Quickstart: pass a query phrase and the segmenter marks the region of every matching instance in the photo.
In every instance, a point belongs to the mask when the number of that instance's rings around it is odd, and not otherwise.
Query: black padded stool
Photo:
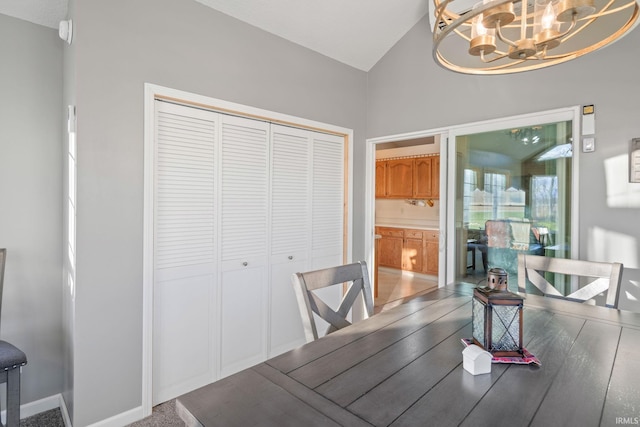
[[[0,340],[0,383],[7,383],[6,404],[6,427],[18,427],[20,422],[20,368],[27,363],[26,354],[8,342]]]
[[[20,419],[20,371],[22,366],[26,365],[27,361],[26,354],[13,345],[5,341],[0,341],[0,383],[7,383],[6,404],[6,427],[19,427]],[[6,257],[6,249],[0,247],[0,308],[1,310],[3,283]]]

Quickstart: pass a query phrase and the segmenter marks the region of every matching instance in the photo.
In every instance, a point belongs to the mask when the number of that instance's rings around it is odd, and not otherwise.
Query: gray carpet
[[[129,427],[182,427],[186,426],[176,413],[175,408],[175,399],[157,406],[153,408],[152,415],[129,425]],[[65,427],[62,415],[59,407],[51,410],[42,412],[33,416],[20,420],[20,427]]]
[[[129,427],[184,427],[185,423],[178,416],[175,409],[175,399],[153,407],[152,415],[129,425]]]
[[[20,427],[65,427],[65,426],[61,412],[59,408],[55,408],[47,411],[42,412],[32,416],[25,418],[20,421]]]

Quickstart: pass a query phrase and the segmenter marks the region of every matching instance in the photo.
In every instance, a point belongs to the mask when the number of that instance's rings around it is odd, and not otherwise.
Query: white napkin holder
[[[462,351],[463,355],[463,368],[473,375],[485,374],[491,372],[492,355],[477,345],[469,345]]]

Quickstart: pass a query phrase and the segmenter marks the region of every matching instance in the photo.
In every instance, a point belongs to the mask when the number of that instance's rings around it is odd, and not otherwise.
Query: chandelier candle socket
[[[472,326],[474,343],[497,357],[523,357],[522,335],[523,315],[522,317],[523,297],[508,291],[507,274],[504,269],[493,268],[488,271],[488,286],[483,288],[477,287],[474,291],[472,302]]]
[[[454,4],[463,4],[466,0],[433,0],[435,22],[433,30],[433,56],[437,63],[446,68],[457,72],[473,74],[502,74],[533,70],[561,63],[578,57],[607,45],[626,34],[637,25],[640,13],[639,0],[483,0],[466,12],[456,13]]]

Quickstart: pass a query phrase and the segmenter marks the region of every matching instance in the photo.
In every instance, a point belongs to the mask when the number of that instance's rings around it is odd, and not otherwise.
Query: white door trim
[[[440,137],[440,200],[445,203],[440,203],[439,220],[440,235],[439,240],[439,266],[446,265],[446,253],[444,248],[447,213],[446,192],[447,160],[447,144],[448,128],[435,129],[399,134],[368,139],[366,143],[365,164],[365,220],[364,251],[369,270],[369,276],[373,279],[375,272],[373,271],[375,259],[374,243],[375,235],[375,159],[376,145],[382,143],[415,139],[427,137]],[[442,287],[446,285],[444,274],[438,274],[438,286]]]
[[[142,313],[143,317],[142,344],[142,408],[144,417],[151,415],[152,409],[152,401],[153,345],[152,341],[153,331],[153,251],[154,161],[154,103],[156,99],[162,99],[196,107],[278,123],[343,136],[347,144],[346,177],[347,202],[345,223],[346,231],[346,261],[350,262],[352,258],[353,218],[353,130],[342,127],[226,101],[145,82],[144,87],[144,180],[143,249],[143,302]]]

